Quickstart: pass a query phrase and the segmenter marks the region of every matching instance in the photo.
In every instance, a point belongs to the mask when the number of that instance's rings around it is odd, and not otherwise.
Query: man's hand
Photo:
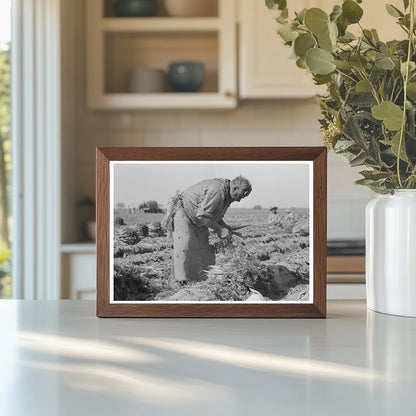
[[[219,234],[220,238],[222,239],[231,240],[232,236],[232,233],[230,229],[223,227],[225,228],[222,228]]]

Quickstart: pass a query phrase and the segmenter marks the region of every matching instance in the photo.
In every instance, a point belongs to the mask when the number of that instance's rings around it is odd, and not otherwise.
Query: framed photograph
[[[279,317],[324,318],[326,314],[326,149],[321,147],[169,148],[97,148],[97,317],[219,317],[270,318]]]

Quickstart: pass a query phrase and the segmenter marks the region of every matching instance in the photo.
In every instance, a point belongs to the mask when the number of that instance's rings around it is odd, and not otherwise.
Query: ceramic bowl
[[[161,93],[167,91],[167,75],[165,71],[160,69],[146,68],[137,68],[130,71],[128,78],[128,91],[132,93]]]
[[[123,17],[147,17],[156,15],[157,9],[157,0],[118,0],[114,5],[114,9],[116,16]]]
[[[195,62],[186,61],[182,62],[176,62],[170,63],[169,68],[169,79],[172,86],[175,91],[180,92],[196,92],[200,90],[204,82],[205,76],[205,71],[204,64],[200,62]]]

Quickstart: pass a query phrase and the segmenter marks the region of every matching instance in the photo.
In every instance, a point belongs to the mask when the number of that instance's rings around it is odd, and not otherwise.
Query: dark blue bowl
[[[174,90],[178,92],[196,92],[200,90],[204,82],[205,76],[205,69],[203,63],[197,62],[183,61],[185,62],[176,62],[169,64],[169,79]]]
[[[116,16],[123,17],[144,17],[155,16],[157,11],[157,0],[119,0],[115,3],[114,8]]]

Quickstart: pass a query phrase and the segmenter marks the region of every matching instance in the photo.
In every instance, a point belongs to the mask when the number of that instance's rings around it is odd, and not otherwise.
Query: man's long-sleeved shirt
[[[201,218],[206,218],[211,219],[218,223],[221,221],[231,203],[230,190],[230,180],[218,178],[216,179],[210,179],[201,181],[190,187],[183,192],[182,195],[183,206],[186,213],[191,222],[198,227],[205,225],[201,222]]]

